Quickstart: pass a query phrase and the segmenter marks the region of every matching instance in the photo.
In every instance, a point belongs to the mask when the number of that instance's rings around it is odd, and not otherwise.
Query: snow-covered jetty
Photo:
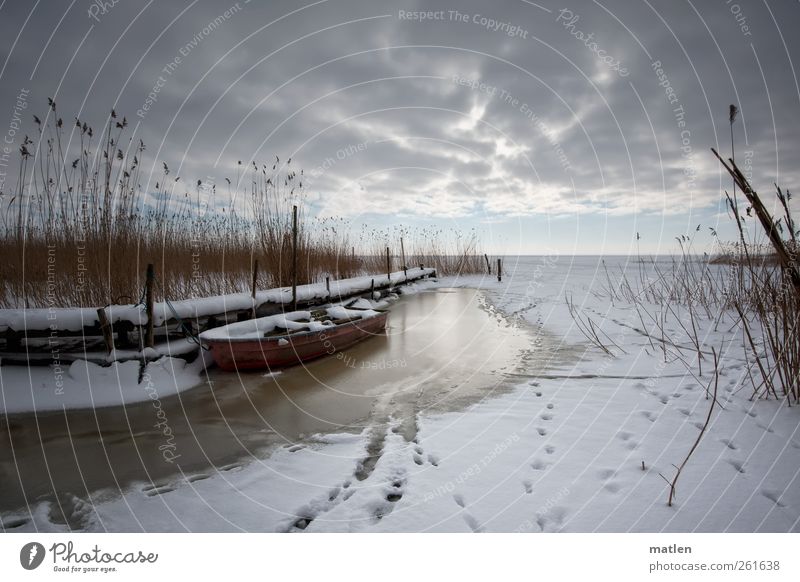
[[[0,309],[0,363],[49,363],[54,349],[58,349],[60,361],[83,359],[107,362],[141,357],[142,338],[149,320],[146,305],[113,305],[105,307],[71,308]],[[150,351],[153,358],[163,355],[181,355],[196,351],[197,344],[191,341],[192,334],[226,324],[281,312],[291,308],[293,293],[291,286],[260,291],[159,302],[153,304],[153,326],[156,343]],[[370,275],[297,286],[297,309],[305,309],[370,293],[384,291],[414,281],[435,276],[435,269],[420,267],[381,275]]]

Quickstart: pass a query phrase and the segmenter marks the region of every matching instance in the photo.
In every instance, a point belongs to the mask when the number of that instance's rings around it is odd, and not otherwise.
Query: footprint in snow
[[[547,430],[543,428],[539,427],[538,429],[537,427],[537,431],[540,436],[544,436],[547,434]]]
[[[654,423],[657,418],[657,415],[650,411],[643,411],[642,410],[641,415],[649,421]]]
[[[616,475],[616,471],[612,469],[602,469],[597,472],[598,478],[605,481],[610,479]]]
[[[566,509],[560,506],[556,506],[545,512],[536,515],[536,522],[542,532],[550,531],[552,532],[559,531],[563,523],[567,513]]]
[[[531,463],[532,470],[533,469],[538,471],[542,471],[546,469],[548,465],[543,461],[536,459]]]
[[[522,481],[522,484],[524,488],[526,494],[532,494],[533,492],[533,486],[531,482],[531,481],[527,479]]]
[[[739,461],[731,459],[728,459],[726,462],[732,466],[738,473],[743,474],[746,472],[744,468],[743,463]]]
[[[18,528],[28,523],[30,519],[24,518],[12,518],[4,522],[3,520],[0,527],[5,531]]]
[[[756,423],[756,426],[761,429],[768,433],[774,433],[774,430],[770,427],[760,423]]]
[[[738,447],[735,444],[732,440],[728,439],[720,439],[719,443],[720,442],[726,446],[728,448],[732,450],[737,450]]]
[[[553,416],[552,414],[546,413],[542,413],[544,414],[540,415],[540,418],[545,421],[549,421],[552,420]]]
[[[174,491],[175,489],[174,487],[167,485],[161,486],[151,486],[147,487],[142,490],[148,497],[153,497],[165,494]]]
[[[628,441],[633,435],[632,433],[625,431],[619,431],[616,436],[621,440],[624,441]]]
[[[768,499],[773,502],[779,507],[785,507],[785,505],[780,499],[781,494],[779,491],[765,488],[761,490],[761,494]]]
[[[547,406],[548,409],[552,410],[554,408],[554,404],[552,403],[548,403]]]
[[[742,413],[743,412],[752,418],[756,418],[758,416],[756,412],[751,409],[742,409]]]
[[[552,454],[554,453],[556,449],[555,447],[551,445],[547,445],[546,447],[545,445],[545,452],[548,454]]]
[[[192,475],[187,477],[186,480],[188,483],[192,483],[207,479],[211,476],[210,475],[201,473],[201,474]]]
[[[687,417],[690,417],[692,414],[691,410],[690,410],[686,408],[679,408],[678,411],[682,414]]]

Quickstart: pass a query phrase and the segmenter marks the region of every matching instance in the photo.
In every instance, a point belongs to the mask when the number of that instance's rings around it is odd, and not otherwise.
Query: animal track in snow
[[[526,479],[522,481],[523,486],[526,494],[532,494],[533,492],[533,487],[531,481]]]
[[[536,429],[537,431],[540,436],[544,436],[547,434],[547,430],[541,427],[540,427]]]
[[[679,408],[678,411],[685,416],[690,417],[692,414],[691,410],[690,410],[686,408]]]
[[[720,442],[723,443],[726,447],[732,450],[737,450],[738,447],[735,444],[732,440],[728,439],[720,439],[719,443]]]
[[[548,403],[547,406],[548,409],[552,410],[554,408],[554,404],[552,403]]]
[[[548,465],[548,464],[543,461],[536,459],[531,463],[531,468],[538,471],[542,471],[546,469]]]
[[[654,423],[657,418],[657,415],[650,411],[643,411],[642,410],[641,415],[649,421]]]
[[[555,447],[551,445],[547,445],[546,447],[545,445],[545,452],[548,454],[552,454],[554,453],[556,449]]]
[[[549,421],[552,420],[553,416],[552,414],[546,413],[542,413],[544,414],[540,415],[540,418],[545,421]]]

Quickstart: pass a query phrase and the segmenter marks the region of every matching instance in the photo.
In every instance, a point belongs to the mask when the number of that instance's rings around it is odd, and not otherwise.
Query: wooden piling
[[[501,260],[499,257],[497,260],[497,276],[498,282],[502,282],[502,265]]]
[[[259,265],[258,259],[254,259],[252,277],[251,292],[251,296],[254,301],[256,297],[257,285],[257,281]]]
[[[484,254],[486,264],[487,268],[487,272],[490,276],[491,274],[491,265],[487,254]]]
[[[97,313],[99,324],[105,345],[107,353],[110,354],[114,348],[113,335],[111,327],[106,313],[105,308],[98,308],[96,311]]]
[[[154,291],[155,273],[153,264],[147,264],[145,287],[145,306],[147,317],[146,331],[145,336],[144,347],[153,347],[154,343]]]
[[[404,242],[402,237],[400,237],[401,249],[401,254],[404,274],[406,278],[407,276],[407,265],[406,258],[404,250]]]
[[[330,277],[328,276],[326,276],[326,286],[328,297],[330,297]]]
[[[297,239],[298,235],[297,212],[297,206],[293,205],[293,216],[292,261],[292,309],[297,311]]]
[[[390,254],[390,250],[388,246],[386,248],[386,262],[387,274],[387,278],[391,283],[391,271]]]
[[[252,314],[254,319],[256,316],[256,294],[257,288],[258,268],[259,266],[258,259],[254,259],[252,276],[251,293],[251,297],[253,301]]]

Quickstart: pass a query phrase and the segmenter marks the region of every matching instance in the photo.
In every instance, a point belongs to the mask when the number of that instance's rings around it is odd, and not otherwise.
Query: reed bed
[[[268,163],[239,162],[222,184],[185,180],[173,173],[165,162],[152,160],[158,171],[145,170],[146,144],[129,136],[128,121],[112,111],[99,132],[80,119],[65,123],[51,99],[46,115],[34,118],[38,134],[35,140],[26,136],[20,148],[16,186],[0,195],[0,240],[4,257],[0,264],[0,308],[97,306],[137,302],[141,297],[147,263],[155,264],[158,296],[173,300],[250,291],[257,260],[259,289],[292,284],[293,207],[297,206],[297,283],[323,282],[325,277],[340,278],[385,270],[385,246],[389,246],[393,257],[402,257],[398,233],[381,233],[354,241],[347,221],[336,218],[321,219],[308,216],[301,170],[278,158]],[[430,231],[403,241],[408,266],[435,266],[441,275],[484,271],[477,252],[477,238],[456,236],[452,245],[438,242],[444,238]],[[402,260],[396,259],[394,269],[401,269]]]
[[[679,236],[680,254],[668,260],[640,259],[634,273],[605,271],[605,282],[597,293],[615,303],[633,307],[638,321],[637,328],[647,337],[652,350],[661,351],[665,361],[679,359],[691,370],[696,367],[698,377],[708,372],[710,352],[725,354],[725,346],[707,346],[704,342],[708,330],[729,330],[741,335],[747,361],[743,384],[750,387],[752,399],[779,399],[792,406],[800,403],[800,272],[798,268],[798,234],[789,204],[792,195],[775,186],[778,205],[782,212],[782,216],[772,217],[757,193],[731,160],[723,162],[747,200],[746,213],[732,196],[726,197],[730,214],[737,225],[739,240],[735,242],[718,242],[719,252],[715,256],[699,255],[692,250],[692,238]],[[622,349],[603,334],[599,324],[567,298],[568,310],[588,341],[612,357]]]

